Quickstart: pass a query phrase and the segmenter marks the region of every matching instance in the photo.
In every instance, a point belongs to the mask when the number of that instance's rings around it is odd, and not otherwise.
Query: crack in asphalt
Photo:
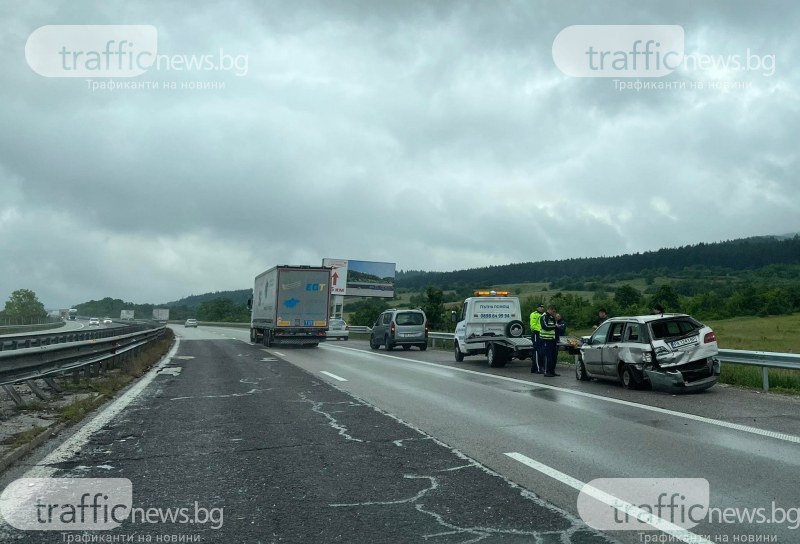
[[[338,422],[339,421],[328,412],[324,411],[321,407],[326,404],[347,404],[351,406],[359,406],[361,405],[350,402],[344,402],[328,403],[312,400],[307,397],[306,393],[300,392],[302,393],[298,393],[303,402],[310,403],[314,412],[324,416],[328,421],[328,425],[337,430],[339,435],[350,441],[360,442],[364,442],[364,440],[351,436],[348,432],[348,428]]]

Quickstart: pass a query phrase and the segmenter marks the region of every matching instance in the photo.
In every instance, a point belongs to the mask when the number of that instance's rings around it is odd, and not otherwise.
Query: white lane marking
[[[560,392],[640,409],[673,416],[708,424],[767,437],[792,443],[800,444],[800,436],[777,432],[739,424],[647,405],[565,388],[503,376],[493,375],[471,370],[410,359],[382,353],[369,352],[355,348],[350,348],[342,346],[330,347],[326,345],[321,349],[337,349],[354,351],[363,354],[367,354],[400,360],[405,362],[445,369],[470,374],[541,388],[555,390]]]
[[[712,544],[709,540],[702,537],[636,506],[581,481],[575,478],[517,452],[506,452],[505,455],[531,468],[603,503],[621,512],[655,528],[682,542],[697,544]]]
[[[153,380],[159,373],[171,360],[177,351],[181,341],[177,337],[174,345],[167,355],[145,375],[121,396],[83,426],[41,461],[25,473],[24,478],[50,478],[59,468],[52,466],[64,462],[73,458],[85,445],[93,434],[105,426],[134,400]]]
[[[346,379],[329,372],[325,371],[320,371],[321,374],[324,374],[339,381],[345,382],[349,380]]]
[[[276,351],[275,350],[274,354],[280,357],[286,357],[286,355],[280,352]]]

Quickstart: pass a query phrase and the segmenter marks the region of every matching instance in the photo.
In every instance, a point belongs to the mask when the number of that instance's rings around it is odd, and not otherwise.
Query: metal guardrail
[[[762,387],[764,391],[769,391],[769,376],[768,372],[770,368],[800,370],[800,354],[738,350],[720,349],[718,357],[721,362],[743,365],[756,366],[762,368]]]
[[[40,334],[8,335],[0,336],[0,352],[59,344],[89,340],[107,338],[120,335],[120,333],[126,333],[152,329],[152,325],[142,324],[132,324],[121,328],[117,327],[108,329],[104,328],[88,328],[64,331],[59,330],[47,331]]]
[[[112,337],[105,333],[100,337],[71,341],[56,342],[37,346],[20,348],[0,352],[0,385],[14,397],[13,391],[8,387],[12,384],[26,382],[30,385],[32,380],[43,379],[52,386],[51,377],[65,372],[74,371],[124,355],[156,338],[162,334],[166,327],[147,327],[136,325],[130,328],[120,329],[110,329],[106,331],[91,331],[96,333],[116,332]]]

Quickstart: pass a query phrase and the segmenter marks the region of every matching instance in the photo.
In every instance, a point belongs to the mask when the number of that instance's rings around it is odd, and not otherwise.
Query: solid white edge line
[[[58,447],[25,473],[23,477],[28,478],[49,478],[59,469],[52,466],[67,461],[76,455],[88,441],[92,435],[106,425],[132,402],[153,380],[162,368],[170,362],[177,352],[180,342],[179,338],[175,336],[175,343],[166,356],[124,393],[92,418]]]
[[[574,478],[551,467],[517,452],[506,452],[505,455],[531,468],[603,503],[627,515],[634,517],[640,521],[680,541],[695,544],[713,544],[708,540],[702,537],[636,506]]]
[[[618,399],[541,383],[522,380],[505,376],[501,376],[465,369],[400,357],[383,353],[379,353],[341,346],[337,346],[332,349],[350,350],[365,354],[377,355],[412,363],[446,369],[459,372],[493,378],[500,380],[559,391],[560,392],[626,406],[674,416],[708,424],[758,435],[772,438],[792,443],[800,444],[800,436],[777,432],[743,425],[705,417]]]
[[[348,380],[337,375],[326,371],[320,371],[320,373],[326,375],[339,381],[345,382],[348,381]]]

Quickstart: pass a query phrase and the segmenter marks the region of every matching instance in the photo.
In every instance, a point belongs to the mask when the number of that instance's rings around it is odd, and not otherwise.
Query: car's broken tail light
[[[715,332],[712,331],[704,335],[704,343],[709,343],[718,341]]]

